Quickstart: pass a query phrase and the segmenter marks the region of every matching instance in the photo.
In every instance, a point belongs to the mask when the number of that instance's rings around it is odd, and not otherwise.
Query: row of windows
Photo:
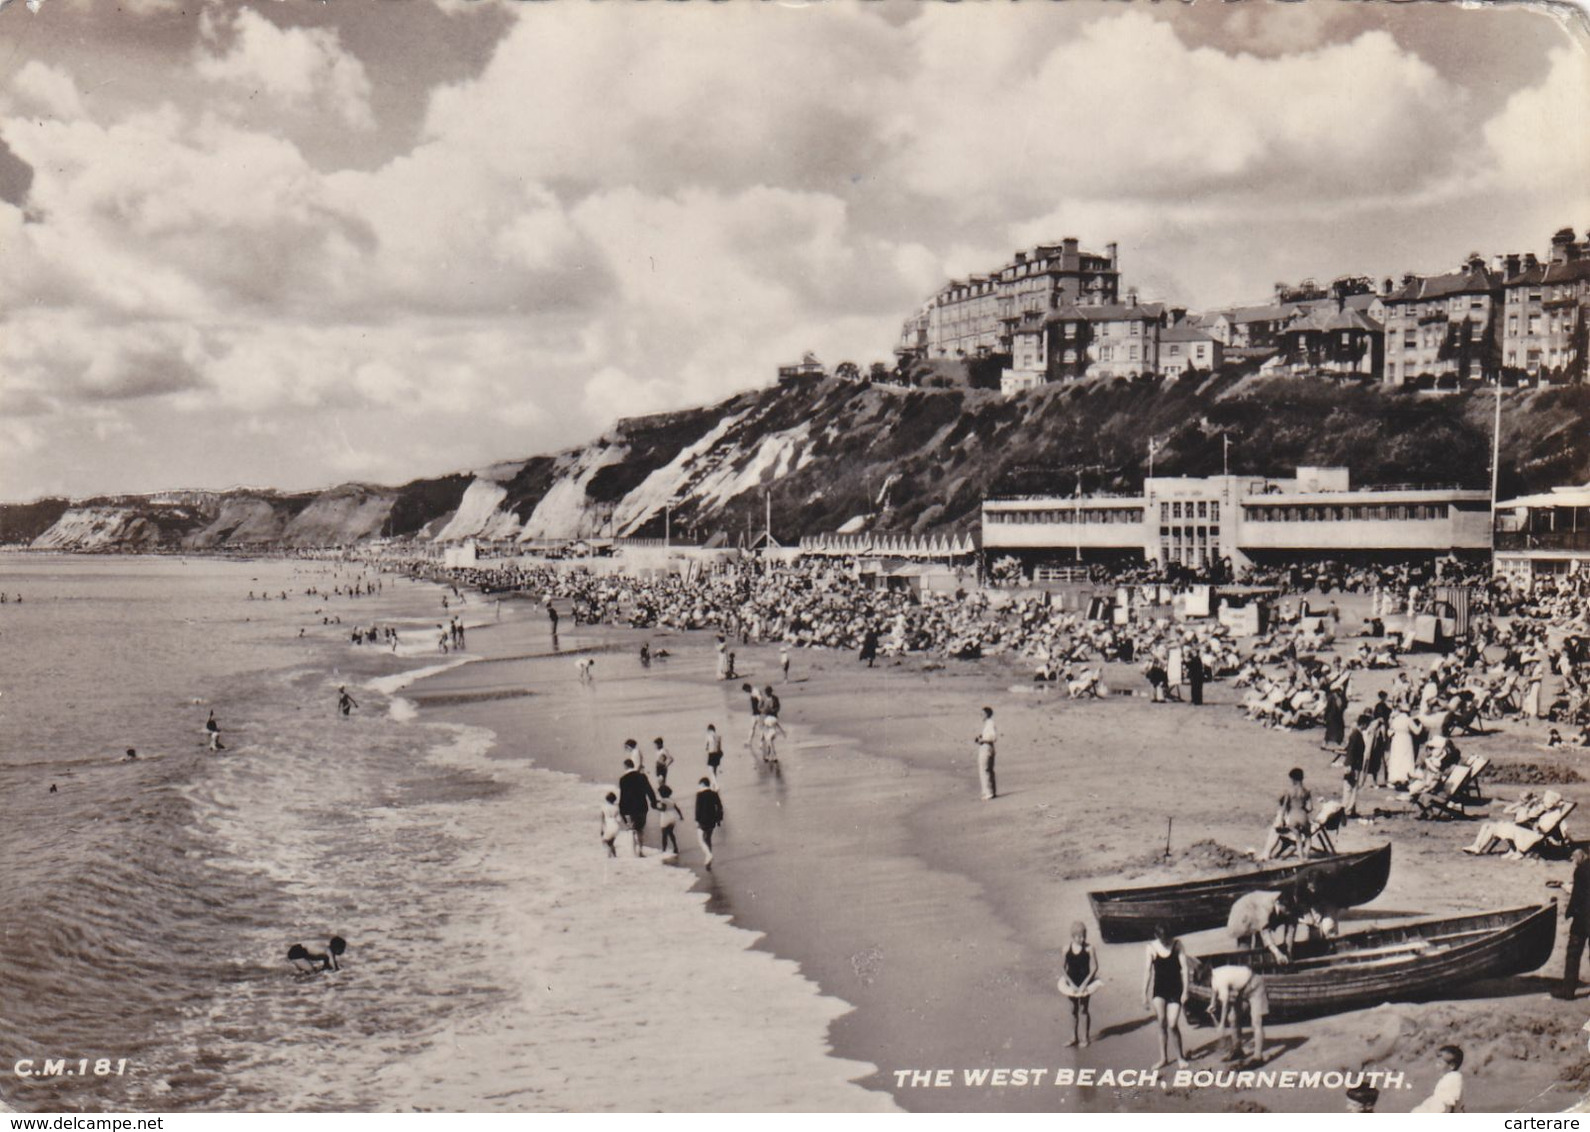
[[[1446,519],[1448,515],[1448,504],[1395,504],[1391,505],[1347,506],[1324,505],[1280,507],[1244,507],[1244,518],[1253,522],[1376,521],[1421,521]]]
[[[1190,501],[1178,502],[1160,502],[1160,519],[1163,524],[1173,519],[1192,518],[1220,520],[1220,506],[1218,501]]]
[[[1174,542],[1178,543],[1195,541],[1201,544],[1207,543],[1211,539],[1218,540],[1220,532],[1219,526],[1175,527],[1161,526],[1160,533],[1162,543]]]
[[[994,511],[985,513],[985,521],[993,523],[1033,524],[1074,523],[1080,513],[1074,508],[1065,510],[1019,511]],[[1143,509],[1138,508],[1115,508],[1105,509],[1091,508],[1080,511],[1082,525],[1121,524],[1142,524],[1144,517]]]

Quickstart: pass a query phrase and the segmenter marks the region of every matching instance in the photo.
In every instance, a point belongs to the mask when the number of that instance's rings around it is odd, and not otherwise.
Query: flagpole
[[[1082,561],[1081,544],[1081,512],[1082,490],[1082,477],[1079,471],[1076,493],[1076,503],[1074,521],[1075,555],[1078,562]]]
[[[1499,458],[1502,388],[1500,376],[1498,373],[1496,384],[1493,429],[1493,443],[1491,477],[1491,508],[1492,548],[1494,554],[1495,542],[1495,528],[1499,473]]]

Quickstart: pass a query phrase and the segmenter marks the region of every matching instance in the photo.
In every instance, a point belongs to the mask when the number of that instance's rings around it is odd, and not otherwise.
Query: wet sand
[[[1071,921],[1083,920],[1097,945],[1087,890],[1207,875],[1219,850],[1258,847],[1290,766],[1302,767],[1321,798],[1340,790],[1318,731],[1278,732],[1247,722],[1233,705],[1241,693],[1222,682],[1207,686],[1205,707],[1151,704],[1143,694],[1077,702],[1032,685],[1025,666],[1006,661],[887,660],[870,670],[843,653],[793,649],[792,681],[779,683],[776,647],[736,647],[743,678],[778,686],[788,738],[780,742],[782,776],[761,772],[744,747],[749,718],[740,683],[715,680],[711,636],[564,625],[556,655],[543,620],[533,616],[470,628],[472,663],[417,683],[407,694],[427,717],[488,727],[499,736],[493,756],[572,772],[592,782],[592,854],[603,852],[594,834],[598,787],[617,780],[625,737],[638,739],[650,765],[651,738],[663,735],[676,761],[670,780],[687,818],[704,764],[704,725],[717,722],[727,751],[721,789],[727,815],[713,872],[704,872],[692,825],[682,827],[680,866],[697,870],[710,907],[765,935],[762,945],[856,1008],[830,1027],[835,1055],[880,1067],[863,1085],[890,1092],[903,1107],[924,1110],[1342,1110],[1340,1090],[1054,1087],[1056,1068],[1148,1069],[1159,1055],[1142,1001],[1143,944],[1099,946],[1104,988],[1093,998],[1094,1045],[1068,1050],[1069,1008],[1054,988]],[[1557,1110],[1578,1099],[1590,1070],[1579,1028],[1587,1007],[1548,999],[1546,974],[1560,971],[1560,953],[1538,974],[1465,989],[1463,1001],[1403,1004],[1270,1028],[1274,1071],[1400,1070],[1407,1086],[1383,1094],[1381,1111],[1405,1111],[1427,1094],[1439,1073],[1433,1049],[1450,1040],[1466,1047],[1469,1111]],[[1427,823],[1396,815],[1350,825],[1337,840],[1340,852],[1394,842],[1392,877],[1382,897],[1350,914],[1347,930],[1416,915],[1456,914],[1544,901],[1569,865],[1470,857],[1458,849],[1473,838],[1475,822]],[[1590,778],[1590,756],[1538,751],[1546,727],[1512,727],[1459,744],[1495,758],[1580,765]],[[980,800],[972,742],[984,703],[997,709],[999,799]],[[1045,1069],[1038,1087],[966,1085],[964,1070]],[[1222,1069],[1211,1029],[1186,1030],[1194,1069]],[[895,1070],[953,1070],[953,1087],[901,1087]],[[1223,931],[1186,936],[1193,954],[1229,947]],[[1124,690],[1144,690],[1136,670],[1112,665],[1107,678]],[[1355,702],[1390,680],[1390,672],[1355,676]],[[636,654],[642,639],[674,655],[643,669]],[[596,654],[594,685],[578,683],[575,655]],[[1394,794],[1369,790],[1359,806],[1401,809]],[[1561,792],[1585,802],[1590,788],[1571,784]],[[1500,785],[1487,792],[1506,801],[1519,788]]]

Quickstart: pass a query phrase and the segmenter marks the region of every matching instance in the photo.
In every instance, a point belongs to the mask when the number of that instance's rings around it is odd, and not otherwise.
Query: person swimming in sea
[[[347,691],[345,686],[339,686],[338,709],[341,715],[345,717],[350,715],[351,710],[359,706]]]
[[[226,749],[220,739],[220,730],[213,708],[209,713],[205,726],[205,730],[208,740],[208,749],[212,751],[218,751]]]
[[[287,953],[287,958],[299,973],[314,974],[329,970],[340,970],[339,957],[346,951],[347,945],[342,936],[333,936],[328,942],[327,952],[321,953],[311,952],[301,944],[292,944]]]
[[[138,757],[136,750],[133,748],[127,748],[125,754],[124,761],[136,761]]]

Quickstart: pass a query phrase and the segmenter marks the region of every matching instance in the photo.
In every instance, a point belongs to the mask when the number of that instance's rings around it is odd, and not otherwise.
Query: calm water
[[[592,786],[489,754],[490,732],[417,721],[396,693],[438,662],[433,625],[444,617],[437,586],[388,577],[375,597],[306,596],[373,575],[317,563],[0,555],[0,590],[25,599],[0,605],[0,901],[5,960],[0,973],[0,1099],[21,1110],[206,1109],[591,1109],[673,1107],[856,1107],[876,1100],[845,1082],[859,1070],[824,1058],[827,1024],[844,1006],[820,997],[790,964],[746,949],[753,937],[704,912],[690,872],[647,861],[607,862],[596,843]],[[27,1057],[127,1061],[123,1075],[24,1079],[9,1075],[12,1061]],[[283,959],[292,942],[320,949],[333,933],[351,942],[343,972],[297,979]],[[409,633],[399,652],[347,643],[351,625],[394,625]],[[689,1014],[691,1040],[659,1042],[660,1023]],[[228,750],[208,753],[201,729],[214,707]],[[335,714],[336,687],[346,683],[362,705],[350,720]],[[639,909],[646,932],[612,930]],[[248,600],[250,590],[289,599]]]

